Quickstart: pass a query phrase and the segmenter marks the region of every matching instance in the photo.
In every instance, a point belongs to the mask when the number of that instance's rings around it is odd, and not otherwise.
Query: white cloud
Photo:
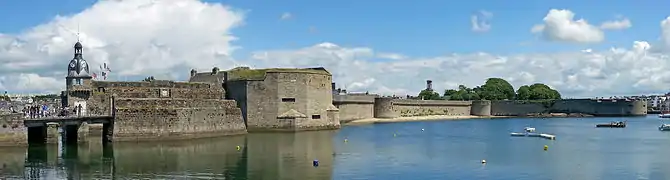
[[[280,20],[287,20],[293,18],[293,15],[292,14],[288,12],[284,12],[280,17]]]
[[[666,19],[662,20],[660,24],[661,28],[661,39],[667,49],[670,50],[670,17],[669,15]]]
[[[567,95],[582,97],[630,94],[654,92],[665,92],[670,85],[670,73],[665,72],[670,66],[670,58],[661,54],[647,52],[650,46],[648,42],[635,42],[632,48],[614,48],[608,51],[587,50],[580,52],[568,52],[544,54],[523,54],[508,56],[498,56],[486,53],[466,54],[458,54],[429,58],[408,58],[402,61],[392,61],[374,62],[370,60],[384,53],[376,53],[372,48],[358,47],[354,48],[342,47],[328,43],[296,50],[259,51],[255,54],[263,54],[265,58],[256,58],[252,61],[259,62],[258,67],[291,67],[295,66],[302,67],[325,66],[334,74],[334,78],[340,87],[348,88],[352,91],[363,91],[393,93],[398,95],[415,94],[422,89],[426,79],[433,79],[436,89],[453,88],[460,83],[469,86],[481,85],[488,77],[501,77],[507,79],[516,87],[525,84],[541,82],[557,88]]]
[[[624,19],[616,20],[606,21],[601,24],[600,27],[601,29],[608,30],[615,30],[626,29],[632,27],[632,24],[630,20],[626,18],[622,18]]]
[[[72,45],[77,40],[72,31],[80,24],[85,48],[84,57],[95,67],[105,62],[111,65],[114,74],[171,77],[184,80],[190,68],[209,69],[214,65],[224,69],[239,65],[247,65],[253,67],[306,67],[323,66],[332,72],[338,85],[352,91],[402,95],[409,94],[414,95],[424,88],[425,79],[432,79],[436,89],[454,88],[461,84],[472,86],[481,85],[488,77],[499,77],[507,79],[516,87],[525,84],[541,82],[557,88],[568,96],[603,96],[667,91],[670,84],[670,57],[659,52],[649,51],[653,46],[643,41],[637,41],[629,48],[614,48],[607,50],[588,49],[583,51],[534,54],[521,54],[502,56],[487,53],[455,54],[433,57],[411,57],[398,52],[378,52],[370,47],[349,47],[326,42],[298,49],[272,50],[256,50],[246,58],[232,60],[229,56],[238,48],[231,44],[236,38],[229,32],[243,23],[244,13],[215,3],[206,4],[195,0],[154,1],[117,1],[105,0],[78,14],[60,17],[16,35],[0,34],[0,89],[12,92],[57,92],[63,89],[66,64],[72,57]],[[598,28],[579,21],[567,24],[555,15],[570,11],[552,10],[547,16],[543,25],[537,31],[567,40],[595,41],[593,37],[567,38],[575,33],[593,34]],[[664,43],[670,42],[670,19],[663,22]],[[124,80],[124,78],[112,75],[111,79]],[[563,20],[573,18],[563,15]]]
[[[486,32],[490,30],[491,29],[491,25],[489,22],[493,15],[491,12],[485,11],[483,10],[478,12],[478,13],[471,16],[471,27],[472,31],[479,32]]]
[[[543,19],[543,24],[534,25],[531,29],[531,33],[539,33],[547,40],[577,43],[594,43],[604,41],[604,33],[597,27],[590,24],[584,19],[579,19],[575,20],[575,14],[569,10],[563,10],[551,9]]]
[[[394,60],[399,60],[407,58],[407,57],[401,54],[395,53],[378,53],[376,56],[379,58]]]
[[[208,68],[212,66],[231,67],[237,64],[228,56],[237,48],[230,44],[237,38],[230,34],[231,29],[242,24],[244,14],[229,7],[214,3],[204,3],[194,0],[157,1],[150,0],[117,1],[113,0],[104,0],[79,13],[69,16],[57,16],[49,22],[39,25],[17,35],[0,34],[0,77],[7,77],[19,76],[24,73],[50,77],[63,77],[66,64],[73,56],[73,44],[77,40],[76,33],[79,24],[84,50],[84,57],[92,68],[107,62],[114,71],[112,75],[145,75],[162,73],[175,68],[182,69],[191,67]],[[19,91],[24,89],[9,86],[4,88],[13,91]],[[184,72],[168,71],[173,77]]]

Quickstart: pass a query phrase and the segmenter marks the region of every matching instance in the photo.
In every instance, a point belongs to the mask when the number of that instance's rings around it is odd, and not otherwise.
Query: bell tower
[[[81,105],[81,113],[85,114],[86,110],[86,102],[89,98],[91,94],[91,83],[92,77],[89,70],[89,66],[86,60],[83,59],[83,48],[82,44],[78,41],[74,46],[74,55],[73,59],[69,63],[67,68],[66,85],[66,90],[64,94],[67,100],[64,106],[70,106],[70,108],[79,108]]]

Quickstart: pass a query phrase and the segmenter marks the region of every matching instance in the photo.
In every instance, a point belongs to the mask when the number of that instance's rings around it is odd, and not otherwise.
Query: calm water
[[[347,126],[338,131],[307,132],[292,134],[250,134],[245,136],[178,142],[167,142],[147,144],[118,143],[103,149],[99,143],[93,143],[60,149],[56,146],[43,148],[0,148],[0,176],[10,179],[170,179],[293,179],[298,180],[321,179],[381,179],[509,179],[517,180],[566,179],[670,179],[670,132],[660,132],[656,128],[659,124],[659,119],[652,115],[648,117],[628,118],[628,127],[623,129],[594,128],[596,123],[607,122],[624,118],[510,119],[443,121],[396,123],[356,126]],[[526,137],[510,137],[509,132],[518,131],[525,126],[534,126],[540,132],[557,134],[557,141]],[[320,166],[312,167],[313,159],[319,159]],[[550,146],[548,151],[542,151],[544,145]],[[488,163],[483,165],[479,162],[485,158]]]

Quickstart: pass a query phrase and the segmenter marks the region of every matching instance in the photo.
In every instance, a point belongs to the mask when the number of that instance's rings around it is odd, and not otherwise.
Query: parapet
[[[103,87],[104,88],[111,87],[109,88],[120,87],[140,87],[163,88],[211,88],[211,85],[207,83],[193,82],[179,82],[163,80],[156,80],[147,82],[141,81],[132,82],[120,81],[92,81],[93,88]]]
[[[441,100],[424,100],[404,99],[394,99],[393,101],[394,105],[398,105],[417,106],[469,106],[473,103],[470,101],[461,101]]]
[[[336,104],[372,104],[375,102],[375,98],[380,97],[377,95],[347,95],[333,94],[333,103]]]
[[[296,73],[313,74],[330,75],[332,74],[322,67],[310,68],[279,68],[257,69],[251,69],[247,67],[237,67],[239,68],[234,68],[230,70],[226,71],[227,77],[227,81],[260,81],[265,80],[267,73]]]

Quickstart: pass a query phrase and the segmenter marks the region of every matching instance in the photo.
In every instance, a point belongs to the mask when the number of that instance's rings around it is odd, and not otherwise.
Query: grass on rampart
[[[266,69],[233,69],[228,71],[230,80],[264,80],[267,73],[299,73],[316,74],[331,75],[328,71],[324,69],[314,68],[315,69],[309,68],[270,68]]]

